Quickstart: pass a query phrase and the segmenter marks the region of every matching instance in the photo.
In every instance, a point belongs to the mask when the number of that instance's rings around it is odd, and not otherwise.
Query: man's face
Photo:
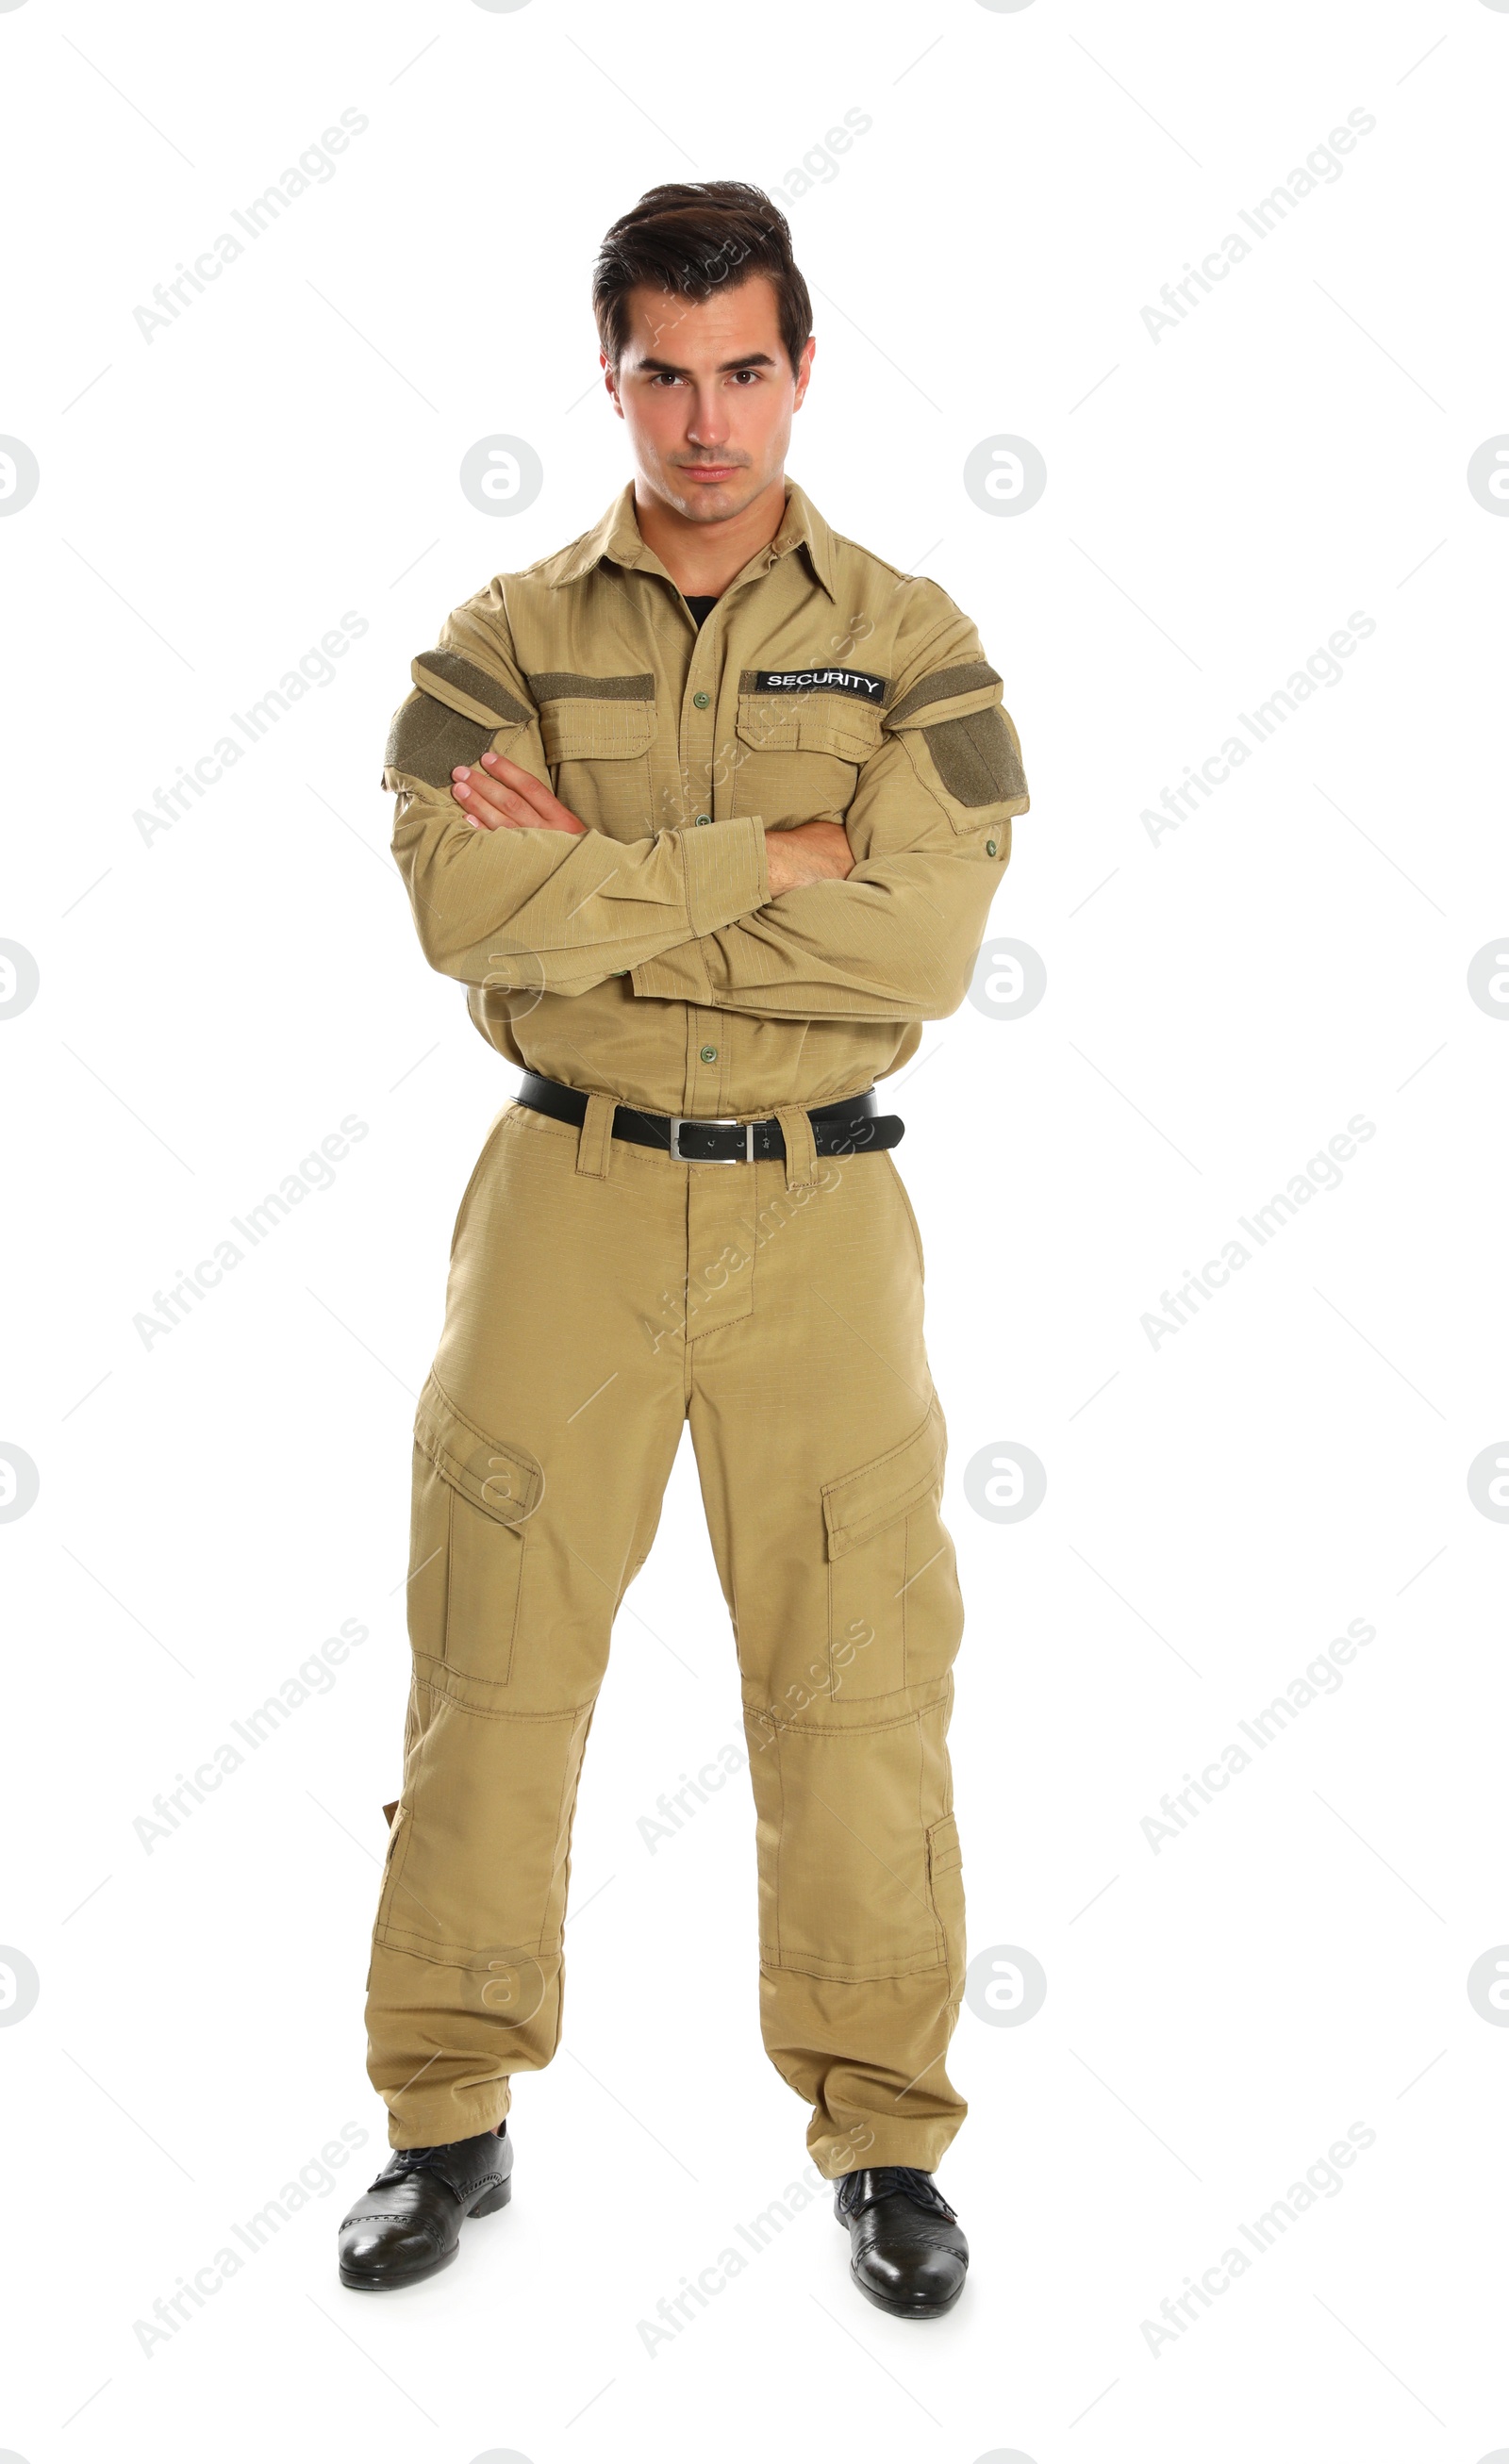
[[[627,427],[636,473],[647,489],[688,520],[711,524],[741,513],[784,469],[793,414],[806,393],[815,342],[809,339],[795,379],[780,336],[774,288],[766,276],[756,274],[736,286],[721,284],[700,303],[639,285],[629,296],[630,336],[615,378],[608,371],[607,385]]]

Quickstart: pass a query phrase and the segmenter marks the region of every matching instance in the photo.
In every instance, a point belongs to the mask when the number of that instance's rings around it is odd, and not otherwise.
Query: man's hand
[[[507,758],[491,751],[482,756],[479,769],[457,765],[452,771],[452,792],[475,825],[489,829],[529,827],[544,827],[574,835],[586,833],[586,827],[546,786]]]
[[[820,881],[844,879],[853,870],[854,859],[843,825],[835,822],[816,820],[788,828],[768,828],[765,836],[771,898],[788,890]]]

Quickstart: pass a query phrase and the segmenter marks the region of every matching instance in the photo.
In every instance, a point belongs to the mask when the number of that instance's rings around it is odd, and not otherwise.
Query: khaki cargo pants
[[[593,1096],[580,1131],[512,1103],[494,1123],[459,1208],[441,1343],[416,1414],[409,1616],[413,1661],[401,1795],[389,1837],[368,1980],[369,2069],[399,2147],[453,2141],[495,2127],[509,2108],[511,2075],[542,2069],[561,2040],[563,1936],[577,1785],[616,1609],[649,1551],[684,1420],[689,1419],[713,1549],[734,1626],[757,1821],[762,2030],[769,2058],[812,2109],[808,2147],[830,2177],[866,2163],[935,2167],[967,2110],[943,2070],[965,1979],[964,1895],[945,1739],[963,1616],[952,1545],[939,1516],[945,1433],[923,1351],[921,1261],[914,1216],[889,1154],[816,1158],[804,1112],[784,1113],[787,1161],[699,1165],[610,1138],[610,1101]]]

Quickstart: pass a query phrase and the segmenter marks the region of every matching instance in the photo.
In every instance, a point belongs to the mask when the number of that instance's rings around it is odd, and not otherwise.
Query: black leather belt
[[[786,1144],[780,1125],[774,1118],[745,1122],[657,1115],[619,1103],[614,1110],[612,1135],[627,1142],[657,1148],[680,1161],[729,1163],[786,1157]],[[848,1155],[896,1147],[905,1133],[900,1116],[877,1114],[873,1089],[835,1104],[809,1110],[817,1156]],[[527,1070],[517,1092],[518,1102],[564,1122],[579,1126],[585,1120],[588,1099],[584,1092]]]

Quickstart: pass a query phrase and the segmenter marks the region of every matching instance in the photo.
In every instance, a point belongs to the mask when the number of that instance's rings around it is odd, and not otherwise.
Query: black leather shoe
[[[949,2310],[963,2290],[968,2263],[968,2245],[954,2211],[937,2189],[931,2173],[901,2166],[854,2170],[838,2178],[834,2206],[838,2220],[848,2226],[851,2239],[851,2277],[871,2302],[894,2316],[915,2319],[934,2318]]]
[[[441,2270],[455,2258],[463,2220],[495,2212],[510,2200],[513,2152],[504,2123],[499,2130],[442,2145],[393,2151],[377,2177],[341,2223],[339,2245],[341,2282],[351,2289],[384,2289],[413,2283]]]

